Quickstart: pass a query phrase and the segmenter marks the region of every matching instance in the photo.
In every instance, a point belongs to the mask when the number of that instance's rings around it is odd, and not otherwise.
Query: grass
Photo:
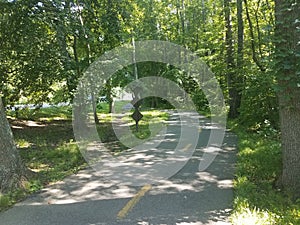
[[[74,140],[72,124],[71,123],[71,107],[55,107],[38,110],[40,111],[32,110],[26,111],[26,113],[20,112],[21,119],[10,117],[10,121],[16,145],[26,166],[37,174],[32,179],[25,183],[24,189],[14,191],[5,195],[0,196],[0,211],[5,209],[11,206],[17,202],[23,199],[28,195],[39,190],[46,185],[60,180],[67,176],[72,174],[85,167],[86,163],[81,154]]]
[[[106,114],[108,112],[109,108],[109,104],[105,102],[101,102],[97,104],[97,110],[99,113],[103,113]],[[125,104],[130,103],[130,101],[122,100],[123,101],[118,101],[114,102],[114,106],[115,112],[122,112],[122,108]]]
[[[234,211],[231,216],[231,220],[234,225],[266,225],[270,224],[295,225],[300,224],[300,201],[293,202],[288,194],[284,193],[280,190],[276,189],[275,182],[281,171],[281,154],[279,138],[277,133],[267,130],[259,133],[252,131],[247,131],[240,127],[233,130],[237,133],[239,139],[238,150],[239,148],[236,174],[234,182],[235,195],[234,204]]]
[[[138,131],[136,131],[135,122],[132,118],[133,110],[127,112],[123,112],[122,107],[130,101],[119,101],[114,104],[116,114],[121,112],[125,115],[121,120],[130,126],[131,133],[123,135],[119,141],[114,132],[112,125],[112,121],[116,120],[110,115],[112,114],[107,114],[108,110],[108,103],[99,103],[97,107],[98,109],[98,116],[101,121],[101,123],[97,128],[98,133],[102,142],[110,144],[105,146],[112,150],[116,155],[121,151],[128,149],[123,143],[133,142],[130,144],[134,146],[139,143],[134,143],[131,137],[132,133],[136,138],[143,140],[154,137],[157,133],[158,134],[165,125],[164,123],[168,118],[168,113],[146,107],[142,107],[140,110],[143,115],[143,119],[139,121]]]
[[[35,177],[25,184],[25,188],[21,190],[17,190],[5,195],[0,195],[0,211],[4,210],[23,199],[30,194],[39,190],[48,184],[59,181],[67,176],[75,173],[87,165],[74,139],[72,123],[72,109],[69,105],[62,107],[54,107],[38,110],[26,110],[23,112],[19,112],[19,119],[14,118],[14,113],[9,113],[10,122],[13,132],[16,144],[18,148],[26,166],[37,174]],[[111,116],[105,112],[107,105],[102,103],[103,107],[99,112],[100,124],[98,131],[100,137],[111,151],[116,153],[128,149],[117,140],[111,125]],[[143,119],[140,123],[140,128],[138,133],[134,132],[138,138],[146,138],[154,134],[149,131],[149,126],[153,126],[157,128],[155,132],[159,132],[161,126],[155,126],[155,122],[161,124],[167,117],[167,113],[156,111],[145,111]],[[126,119],[128,123],[131,119],[128,113]],[[119,103],[119,107],[124,104]]]
[[[146,139],[154,136],[159,133],[164,126],[164,120],[165,122],[168,118],[168,114],[166,112],[162,112],[157,110],[153,110],[149,111],[144,111],[140,112],[143,114],[143,118],[139,123],[139,127],[137,132],[136,130],[135,123],[129,114],[127,121],[130,122],[131,120],[130,127],[130,128],[132,132],[137,138],[142,139]]]
[[[53,106],[53,107],[46,108],[33,110],[26,108],[20,110],[19,109],[17,113],[13,111],[8,111],[8,116],[10,116],[14,118],[29,120],[50,122],[54,120],[71,120],[72,118],[72,108],[69,106],[65,106],[57,107]]]
[[[113,119],[110,114],[98,113],[101,122],[97,129],[101,141],[105,143],[106,148],[110,149],[114,154],[116,154],[129,148],[122,143],[127,143],[127,146],[134,146],[138,144],[143,141],[153,137],[160,132],[165,125],[164,123],[168,118],[168,113],[156,110],[148,110],[146,111],[141,111],[143,118],[139,122],[138,131],[136,131],[135,122],[131,117],[131,114],[134,112],[125,113],[123,119],[122,117],[122,122],[126,123],[130,127],[131,133],[123,134],[119,141],[114,132],[112,124]],[[138,139],[138,141],[132,139],[132,135]]]

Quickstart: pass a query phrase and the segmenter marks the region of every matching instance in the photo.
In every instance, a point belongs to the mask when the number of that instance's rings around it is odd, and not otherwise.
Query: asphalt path
[[[111,179],[90,167],[83,170],[77,174],[73,175],[58,183],[48,186],[38,193],[31,196],[24,201],[17,204],[7,211],[0,213],[0,225],[95,225],[106,224],[111,225],[118,224],[127,225],[139,224],[143,225],[158,224],[198,225],[205,224],[229,224],[228,217],[232,209],[233,199],[233,180],[236,157],[236,135],[226,131],[222,147],[212,164],[205,171],[199,171],[198,167],[206,147],[212,129],[218,129],[215,124],[211,124],[209,119],[199,116],[199,138],[194,152],[182,169],[169,178],[140,186],[134,186],[126,182],[115,179]],[[173,112],[170,117],[170,122],[166,130],[166,134],[173,134],[172,139],[162,141],[158,148],[167,152],[176,146],[176,141],[180,135],[180,127],[178,123],[179,115]],[[149,150],[149,152],[143,151],[144,156],[152,156],[151,160],[155,159],[163,161],[164,157]],[[142,151],[130,151],[131,156],[137,156]]]

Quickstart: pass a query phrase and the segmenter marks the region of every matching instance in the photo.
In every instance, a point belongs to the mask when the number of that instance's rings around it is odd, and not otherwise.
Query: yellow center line
[[[152,188],[152,186],[148,184],[141,188],[141,189],[125,206],[121,209],[117,215],[118,220],[119,219],[122,219],[126,217],[126,216],[129,212],[140,200],[145,194],[148,191]]]
[[[187,151],[192,145],[193,144],[187,144],[183,149],[183,151]]]

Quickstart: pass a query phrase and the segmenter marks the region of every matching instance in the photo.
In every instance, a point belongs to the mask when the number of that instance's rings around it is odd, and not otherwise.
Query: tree
[[[26,179],[28,172],[24,166],[18,151],[14,143],[12,133],[9,124],[5,115],[5,111],[2,102],[2,98],[0,98],[0,157],[0,194],[13,190],[22,186],[22,184]]]
[[[226,36],[225,40],[226,44],[226,54],[227,74],[227,78],[229,93],[229,117],[232,118],[236,118],[238,115],[239,101],[240,97],[238,92],[237,89],[235,80],[236,80],[235,76],[236,76],[235,70],[234,53],[233,36],[232,23],[231,8],[230,3],[231,5],[231,0],[224,0],[224,12],[226,28]]]
[[[251,39],[251,43],[252,57],[253,61],[254,61],[261,71],[265,71],[267,69],[262,64],[258,56],[257,57],[256,49],[256,45],[255,41],[256,39],[254,33],[254,29],[250,14],[249,10],[248,1],[246,0],[244,0],[246,12],[246,14],[249,26],[250,35]],[[261,39],[259,29],[257,29],[258,31],[258,38],[260,42],[260,39]],[[260,49],[260,53],[262,50]],[[259,46],[259,48],[261,47]],[[256,17],[257,19],[257,16]]]
[[[241,105],[242,92],[243,80],[243,76],[244,70],[243,72],[244,56],[244,31],[243,10],[243,1],[241,0],[237,0],[237,16],[238,28],[237,55],[237,64],[236,83],[235,81],[236,88],[234,88],[232,96],[233,97],[231,105],[232,105],[232,108],[230,112],[230,117],[234,118],[238,116],[239,112],[240,111],[238,111]]]
[[[0,90],[3,95],[3,105],[16,103],[22,96],[25,96],[34,103],[38,103],[42,101],[47,101],[49,93],[53,92],[51,88],[52,84],[61,79],[59,75],[62,71],[61,63],[57,43],[55,39],[55,34],[52,29],[47,13],[44,6],[40,2],[33,0],[25,1],[8,1],[0,2],[0,64],[1,62]]]
[[[300,197],[300,130],[300,46],[300,34],[299,30],[300,22],[300,0],[276,0],[275,3],[276,21],[275,40],[276,47],[275,56],[276,64],[275,66],[278,85],[278,94],[280,119],[281,137],[283,160],[282,158],[283,167],[281,176],[278,183],[285,190],[292,193],[294,197]]]

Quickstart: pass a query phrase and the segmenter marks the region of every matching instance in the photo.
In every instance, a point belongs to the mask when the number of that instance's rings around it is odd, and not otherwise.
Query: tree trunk
[[[250,34],[251,40],[252,58],[253,60],[262,72],[266,71],[266,69],[259,58],[258,57],[256,51],[255,37],[254,32],[253,24],[251,19],[249,10],[248,1],[246,0],[244,0],[246,12],[246,16],[248,21]]]
[[[237,17],[238,27],[237,58],[237,69],[232,83],[233,86],[231,90],[231,101],[229,115],[230,118],[234,118],[238,117],[239,113],[238,109],[239,109],[241,104],[242,92],[244,84],[243,85],[244,63],[244,31],[243,10],[243,0],[237,0]]]
[[[235,80],[235,76],[234,53],[233,40],[232,21],[231,12],[231,8],[230,4],[231,0],[224,0],[224,10],[226,29],[226,40],[225,38],[226,46],[226,53],[227,75],[227,82],[229,94],[229,117],[232,118],[236,118],[238,115],[238,107],[240,107],[236,104],[237,102],[238,96],[238,92],[236,88]]]
[[[114,103],[113,102],[112,81],[113,80],[109,79],[106,82],[105,86],[106,94],[106,98],[109,105],[108,112],[108,113],[112,113],[114,112],[113,105]]]
[[[2,99],[0,97],[0,194],[6,193],[15,189],[20,188],[26,179],[25,174],[26,174],[26,170],[23,164],[18,151],[15,145],[13,140],[13,136],[8,122],[6,117],[4,108],[2,103]]]
[[[93,111],[94,120],[95,124],[100,124],[100,123],[97,113],[97,100],[96,100],[94,92],[92,90],[91,94],[91,98]]]
[[[92,63],[91,58],[91,47],[89,41],[89,37],[86,31],[86,28],[83,20],[82,13],[82,9],[80,9],[80,7],[79,0],[77,0],[76,3],[77,6],[79,10],[78,11],[78,15],[80,22],[81,27],[85,40],[86,55],[88,63],[88,66]],[[90,80],[91,96],[92,104],[94,119],[95,123],[98,124],[100,123],[99,120],[97,113],[97,109],[96,104],[97,104],[96,100],[95,95],[97,95],[94,90],[95,89],[93,83],[94,85],[94,81],[92,80]]]
[[[300,197],[300,119],[300,89],[298,85],[300,81],[299,75],[300,71],[299,59],[300,51],[300,36],[297,27],[299,26],[300,12],[300,0],[275,0],[276,24],[276,28],[275,32],[276,38],[276,50],[275,54],[276,62],[276,74],[279,87],[278,97],[279,99],[280,125],[281,131],[282,157],[283,168],[279,183],[284,190],[292,193],[293,197],[298,198]]]
[[[289,192],[292,192],[295,198],[300,198],[300,136],[300,92],[296,95],[298,99],[294,99],[293,103],[295,107],[287,107],[285,101],[284,96],[279,96],[280,114],[281,138],[282,147],[283,159],[282,158],[283,168],[282,173],[280,179],[280,187]]]

